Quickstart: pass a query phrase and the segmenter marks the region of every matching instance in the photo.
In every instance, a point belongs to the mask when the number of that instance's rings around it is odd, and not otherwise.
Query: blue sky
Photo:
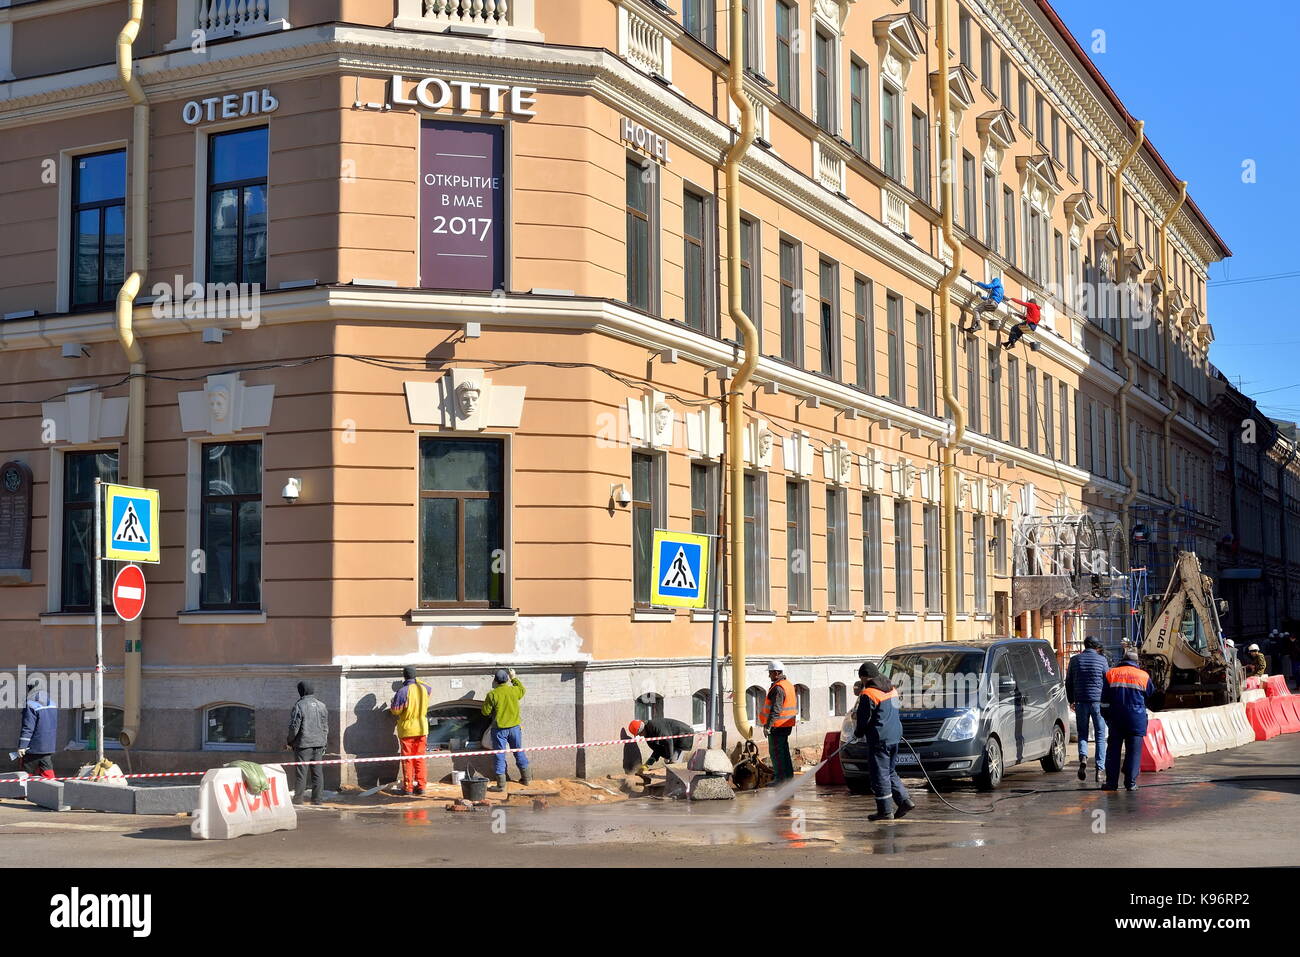
[[[1051,0],[1054,8],[1136,118],[1144,120],[1146,132],[1177,177],[1189,180],[1189,193],[1235,255],[1209,268],[1208,315],[1216,336],[1210,359],[1271,416],[1300,420],[1300,312],[1294,305],[1300,286],[1300,137],[1297,110],[1297,42],[1300,38],[1300,4],[1292,0],[1253,0],[1232,4],[1213,0]],[[1256,183],[1243,183],[1242,163],[1255,160]],[[1104,30],[1105,52],[1093,52],[1095,30]],[[1241,281],[1286,273],[1293,276],[1261,282]]]

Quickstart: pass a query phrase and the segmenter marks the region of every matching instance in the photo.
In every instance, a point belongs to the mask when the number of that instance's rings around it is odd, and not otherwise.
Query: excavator
[[[1241,693],[1239,665],[1235,655],[1225,646],[1219,617],[1227,612],[1227,602],[1214,599],[1211,578],[1203,574],[1196,553],[1181,551],[1163,597],[1150,596],[1145,610],[1146,634],[1139,651],[1143,668],[1151,675],[1156,694],[1151,704],[1153,710],[1221,705],[1238,701]]]

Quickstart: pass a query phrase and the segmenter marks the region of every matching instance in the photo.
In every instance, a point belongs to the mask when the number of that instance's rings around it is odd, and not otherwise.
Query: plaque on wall
[[[31,469],[21,461],[9,461],[0,466],[0,585],[27,584],[31,582],[31,553],[32,491],[33,481]]]

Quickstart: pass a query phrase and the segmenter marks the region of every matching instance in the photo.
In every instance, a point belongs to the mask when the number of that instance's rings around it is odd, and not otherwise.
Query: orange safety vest
[[[873,703],[878,706],[883,702],[890,699],[898,698],[898,693],[896,689],[892,689],[888,692],[884,692],[874,688],[864,688],[862,694],[870,698]]]
[[[760,714],[760,724],[767,726],[772,710],[772,689],[782,688],[784,695],[781,709],[771,722],[771,727],[795,727],[798,708],[797,699],[793,685],[786,677],[773,684],[769,690]]]
[[[1140,691],[1145,691],[1149,680],[1149,674],[1140,668],[1130,665],[1121,665],[1110,669],[1106,674],[1106,680],[1113,687],[1125,687],[1134,688]]]

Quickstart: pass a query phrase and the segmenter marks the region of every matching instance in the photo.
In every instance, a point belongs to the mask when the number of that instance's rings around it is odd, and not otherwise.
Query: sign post
[[[94,600],[96,655],[95,675],[96,689],[95,720],[96,724],[97,764],[104,761],[103,678],[102,601],[102,542],[101,538],[102,514],[102,497],[104,484],[97,475],[94,484],[94,527],[92,535],[95,541],[94,557],[95,577],[95,595]]]

